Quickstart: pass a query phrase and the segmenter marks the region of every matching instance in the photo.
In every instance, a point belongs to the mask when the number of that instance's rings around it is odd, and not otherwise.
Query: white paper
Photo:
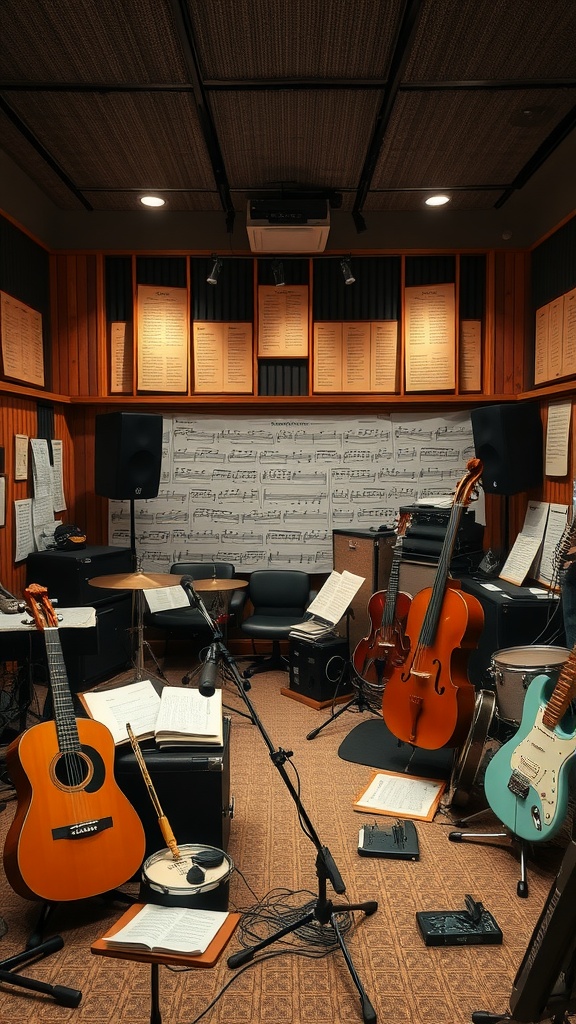
[[[81,607],[57,610],[59,629],[70,628],[93,628],[96,624],[96,616],[95,609],[91,607]],[[37,627],[31,615],[25,612],[13,614],[0,613],[0,631],[35,631]]]
[[[541,538],[519,534],[507,559],[498,577],[517,585],[521,586],[529,572],[530,568],[537,556],[542,542]]]
[[[14,558],[16,562],[22,561],[26,559],[27,555],[35,550],[35,546],[32,521],[32,499],[14,500],[15,522],[15,554]]]
[[[113,944],[144,947],[153,950],[161,950],[192,955],[204,953],[228,917],[227,911],[210,911],[175,907],[173,908],[146,904],[133,919],[113,936],[104,936],[103,941]]]
[[[44,439],[32,438],[30,442],[32,457],[34,497],[37,498],[52,494],[52,475],[48,447],[48,442]]]
[[[316,597],[309,606],[307,612],[320,618],[334,625],[342,618],[353,598],[364,582],[365,578],[344,570],[341,574],[333,570]]]
[[[405,776],[377,773],[373,779],[366,791],[359,800],[354,803],[357,808],[363,808],[411,817],[424,817],[428,815],[441,786],[441,782]]]
[[[168,686],[163,688],[155,728],[155,733],[159,740],[166,739],[166,734],[187,734],[192,736],[220,737],[222,733],[222,690],[217,688],[212,696],[206,697],[196,688],[191,689]]]
[[[129,739],[126,725],[130,724],[135,737],[153,736],[160,705],[160,697],[150,680],[141,680],[136,682],[109,690],[83,692],[83,699],[88,707],[93,718],[105,725],[112,734],[115,743],[122,743]]]
[[[567,524],[569,506],[557,503],[551,503],[550,505],[537,576],[538,579],[549,584],[559,584],[559,569],[556,565],[557,557],[556,553]]]
[[[145,599],[151,613],[190,606],[189,599],[183,588],[179,586],[147,589],[143,591]]]
[[[52,440],[51,443],[53,463],[52,472],[53,508],[56,512],[64,511],[67,507],[63,486],[63,444],[61,440]]]
[[[545,471],[545,476],[565,477],[568,472],[568,456],[569,436],[572,406],[570,401],[550,404],[548,408],[548,416],[546,436]]]

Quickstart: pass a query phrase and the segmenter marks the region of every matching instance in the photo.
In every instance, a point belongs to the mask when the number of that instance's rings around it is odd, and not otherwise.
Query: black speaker
[[[512,495],[541,485],[543,480],[543,433],[538,404],[533,402],[481,406],[470,411],[476,456],[483,462],[482,484],[485,492]]]
[[[95,491],[99,495],[115,499],[143,499],[156,497],[158,493],[161,467],[163,422],[161,415],[120,412],[96,415],[95,426]]]
[[[352,688],[347,683],[336,693],[348,658],[348,644],[345,638],[330,636],[317,639],[314,643],[294,638],[290,640],[290,689],[311,700],[318,702],[328,702],[335,696],[342,696]]]

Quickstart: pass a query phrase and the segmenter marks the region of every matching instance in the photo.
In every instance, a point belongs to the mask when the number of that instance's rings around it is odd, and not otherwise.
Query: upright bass
[[[484,622],[483,608],[477,598],[463,592],[458,581],[449,579],[449,566],[463,510],[475,495],[483,467],[479,459],[471,459],[467,465],[467,472],[457,485],[444,541],[433,586],[422,590],[412,600],[406,624],[406,630],[410,651],[404,663],[393,670],[383,694],[382,711],[386,725],[398,739],[424,749],[434,749],[459,746],[468,733],[474,713],[475,691],[468,678],[467,665],[470,650],[476,647]]]

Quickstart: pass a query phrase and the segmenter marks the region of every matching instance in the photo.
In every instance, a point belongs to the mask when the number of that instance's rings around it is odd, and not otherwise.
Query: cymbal
[[[136,590],[155,589],[180,585],[181,576],[174,574],[158,574],[138,572],[123,574],[115,574],[96,577],[89,580],[90,585],[100,588],[127,590]]]
[[[244,588],[248,585],[247,581],[239,579],[216,579],[210,578],[208,579],[200,579],[192,581],[194,590],[198,592],[220,592]]]

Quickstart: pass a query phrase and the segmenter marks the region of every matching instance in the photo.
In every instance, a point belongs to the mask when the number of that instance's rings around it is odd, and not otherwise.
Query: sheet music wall
[[[465,474],[467,461],[475,454],[469,413],[455,412],[441,417],[395,413],[389,416],[281,418],[177,415],[165,419],[161,483],[158,498],[135,502],[136,549],[145,571],[167,572],[174,561],[231,561],[240,573],[260,568],[302,568],[314,574],[332,570],[332,530],[393,526],[399,508],[423,498],[431,503],[452,497],[456,482]],[[130,541],[130,502],[109,501],[109,540],[112,545],[127,545]]]

